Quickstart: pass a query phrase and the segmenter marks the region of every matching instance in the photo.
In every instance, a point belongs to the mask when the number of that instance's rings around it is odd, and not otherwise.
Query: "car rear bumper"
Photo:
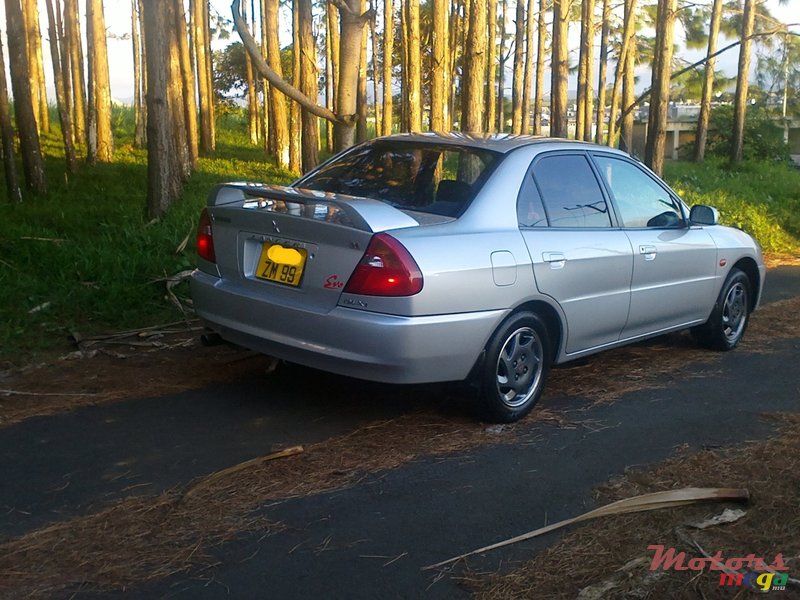
[[[226,340],[281,359],[340,374],[375,381],[390,383],[421,383],[462,380],[467,377],[492,333],[507,314],[508,310],[498,310],[442,315],[411,317],[382,314],[338,306],[327,312],[315,312],[296,306],[288,306],[272,303],[246,289],[239,289],[212,275],[196,270],[192,275],[191,286],[195,309],[199,317]]]

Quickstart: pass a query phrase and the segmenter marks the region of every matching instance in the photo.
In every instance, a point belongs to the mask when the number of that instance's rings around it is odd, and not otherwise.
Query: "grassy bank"
[[[180,314],[165,298],[164,278],[194,265],[194,232],[197,216],[212,185],[225,180],[257,180],[284,184],[293,177],[265,159],[262,149],[247,145],[243,120],[232,117],[220,122],[216,157],[201,159],[181,199],[162,222],[149,223],[145,215],[146,152],[131,145],[131,115],[121,112],[116,115],[115,131],[121,131],[113,164],[82,165],[78,174],[66,177],[59,134],[55,131],[43,139],[50,189],[47,197],[28,197],[19,206],[0,201],[3,218],[0,225],[0,364],[27,362],[43,351],[68,351],[67,337],[72,330],[85,334],[163,323],[180,318]],[[670,163],[666,177],[689,203],[709,203],[721,209],[723,222],[740,226],[756,236],[766,251],[793,252],[800,238],[800,172],[781,164],[749,163],[736,172],[711,162],[700,166],[689,163]],[[176,251],[186,237],[190,238],[184,250]]]

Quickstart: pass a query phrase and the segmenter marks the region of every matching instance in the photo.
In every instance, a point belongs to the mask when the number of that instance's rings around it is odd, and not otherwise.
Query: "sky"
[[[117,102],[130,103],[133,95],[133,63],[130,39],[118,39],[130,32],[131,0],[104,0],[107,29],[110,35],[108,42],[112,97]],[[767,5],[774,16],[783,22],[790,23],[800,22],[800,0],[789,0],[782,6],[778,0],[767,0]],[[717,69],[722,70],[730,76],[736,73],[738,52],[734,49],[718,57]],[[48,97],[54,102],[54,95],[52,81],[52,69],[49,57],[49,48],[45,40],[43,47],[49,92]],[[229,18],[230,12],[230,0],[211,0],[212,10],[216,10],[220,15]],[[577,63],[579,27],[573,24],[570,33],[570,47],[576,55],[571,62]],[[681,48],[677,55],[691,62],[701,59],[705,55],[704,51],[691,51]],[[637,87],[641,90],[648,87],[650,77],[648,68],[641,68],[636,71],[639,78]],[[2,3],[0,3],[0,27],[3,33],[3,45],[7,45],[5,41],[6,20]],[[46,11],[41,0],[40,17],[43,31],[46,31]],[[234,32],[229,41],[214,41],[215,50],[239,38]],[[287,13],[284,18],[287,39],[289,18]],[[576,86],[573,75],[569,88],[573,90]],[[510,87],[510,76],[505,79]],[[792,28],[800,32],[800,26]],[[720,40],[719,48],[724,42]],[[596,49],[595,56],[599,53]]]

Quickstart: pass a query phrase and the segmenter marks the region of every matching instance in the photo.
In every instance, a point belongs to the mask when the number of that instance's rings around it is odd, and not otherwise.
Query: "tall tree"
[[[568,134],[567,103],[567,91],[569,64],[568,34],[571,4],[571,0],[553,0],[553,23],[551,73],[551,108],[550,131],[551,136],[566,138]]]
[[[393,91],[392,87],[393,73],[394,37],[394,5],[393,0],[384,0],[383,25],[384,38],[383,51],[383,89],[382,93],[383,107],[383,135],[391,135],[393,123]]]
[[[508,0],[501,0],[500,16],[499,23],[499,37],[500,41],[498,63],[498,96],[496,113],[497,117],[496,131],[503,133],[505,129],[505,81],[506,51],[506,38],[507,12]]]
[[[197,107],[195,91],[195,80],[190,55],[186,15],[183,0],[174,0],[174,22],[179,58],[180,77],[183,89],[182,94],[184,117],[187,139],[187,147],[192,168],[195,168],[199,154],[199,149],[197,115]],[[256,125],[258,108],[256,100],[255,104],[256,116]]]
[[[22,197],[16,167],[14,147],[14,134],[11,121],[5,62],[2,40],[2,32],[0,32],[0,141],[2,150],[7,198],[12,202],[22,202]]]
[[[524,49],[525,41],[525,0],[516,0],[514,51],[512,93],[512,122],[511,133],[517,135],[522,133],[523,129],[523,118],[522,114],[523,108],[524,69],[525,53]]]
[[[361,34],[361,42],[359,58],[358,84],[357,93],[357,126],[356,137],[358,142],[366,141],[367,137],[367,123],[368,117],[367,94],[367,54],[368,32],[367,27],[363,27]],[[366,11],[366,0],[361,0],[360,9],[362,12]]]
[[[704,159],[713,90],[716,61],[715,56],[721,21],[723,1],[718,0],[713,1],[708,37],[707,58],[703,80],[703,86],[701,96],[700,112],[698,118],[693,155],[694,162],[702,162]]]
[[[69,68],[71,72],[73,107],[72,121],[74,126],[76,144],[85,142],[87,134],[86,127],[86,80],[84,68],[84,57],[80,24],[79,4],[78,0],[64,0],[64,16],[65,32],[69,55]]]
[[[431,80],[431,99],[430,130],[435,131],[445,131],[445,113],[449,91],[446,86],[446,81],[448,49],[448,23],[447,14],[449,4],[447,0],[432,0],[433,19],[432,26],[432,57]]]
[[[182,193],[183,180],[175,146],[175,138],[173,128],[173,113],[169,104],[168,81],[171,75],[171,33],[173,21],[170,17],[170,4],[161,0],[143,0],[144,37],[147,48],[146,52],[147,102],[147,146],[148,154],[147,213],[152,218],[160,218],[166,213],[169,207]]]
[[[487,9],[485,0],[471,0],[470,4],[468,25],[469,29],[465,51],[465,61],[464,68],[466,72],[463,88],[461,130],[467,132],[483,132],[484,91],[484,81],[486,66],[486,27]]]
[[[300,90],[309,98],[315,98],[318,92],[318,79],[316,59],[316,43],[312,30],[312,9],[311,0],[298,0],[299,10],[299,34],[301,63],[300,68]],[[302,112],[302,168],[305,173],[318,165],[319,161],[319,140],[318,117],[303,107]]]
[[[677,0],[659,0],[656,22],[656,32],[655,61],[653,72],[653,81],[650,99],[650,111],[645,152],[645,163],[657,174],[662,174],[666,136],[666,131],[672,64],[674,29],[677,6]]]
[[[488,0],[487,7],[487,33],[488,37],[487,56],[487,77],[485,131],[495,131],[497,90],[496,90],[497,66],[496,52],[497,50],[497,0]]]
[[[248,131],[250,144],[254,145],[258,145],[259,141],[259,135],[258,114],[259,110],[256,85],[252,63],[249,54],[245,53],[245,65],[247,89],[247,93]],[[255,35],[254,27],[255,19],[255,13],[249,14],[247,9],[248,5],[247,0],[243,5],[243,17],[246,22],[249,20],[252,35]]]
[[[272,87],[270,95],[272,120],[272,130],[274,134],[277,165],[282,168],[289,168],[289,134],[287,108],[285,96]],[[282,70],[280,54],[280,46],[278,37],[279,25],[279,0],[266,0],[266,10],[264,22],[266,26],[268,47],[267,54],[270,68],[282,79]]]
[[[408,86],[409,130],[418,132],[422,130],[421,72],[420,43],[420,7],[419,0],[406,0],[408,29]]]
[[[608,44],[610,25],[610,0],[603,0],[602,19],[599,62],[598,89],[596,120],[595,142],[602,145],[604,138],[604,129],[608,60]]]
[[[105,20],[102,0],[86,0],[88,57],[89,63],[89,151],[88,158],[90,162],[110,162],[113,158],[113,141],[111,123],[111,96],[106,33]]]
[[[140,21],[139,0],[131,0],[131,35],[133,56],[134,76],[134,144],[139,147],[145,146],[145,127],[146,117],[144,109],[144,97],[142,85],[143,80],[142,73],[142,42],[139,25]]]
[[[373,85],[373,105],[375,120],[375,134],[379,136],[382,129],[379,101],[380,77],[381,71],[378,69],[379,43],[376,30],[376,24],[377,18],[372,18],[368,22],[371,44],[371,70],[373,75],[372,79]],[[370,1],[370,9],[374,11],[372,1]]]
[[[57,106],[65,151],[65,160],[68,173],[75,173],[77,169],[76,159],[70,115],[61,63],[61,56],[59,45],[61,41],[52,0],[45,0],[49,27],[49,39],[56,92]]]
[[[589,57],[592,46],[592,22],[593,0],[581,0],[581,14],[580,45],[578,66],[577,91],[576,124],[575,138],[581,140],[585,137],[586,123],[585,119],[587,100],[587,89],[589,85],[588,69]]]
[[[175,27],[178,9],[182,9],[182,2],[179,0],[167,1],[168,6],[169,28],[169,78],[167,86],[167,93],[169,106],[172,117],[172,129],[174,140],[174,146],[182,179],[187,180],[194,167],[194,160],[189,145],[188,127],[186,115],[186,104],[185,95],[190,91],[185,89],[182,74],[180,54],[180,39],[182,32]]]
[[[301,146],[302,138],[301,107],[299,103],[290,102],[289,111],[290,127],[289,150],[289,170],[295,173],[302,172],[302,150]],[[297,90],[300,86],[300,63],[299,40],[299,19],[298,0],[292,0],[293,9],[291,13],[292,17],[292,84]]]
[[[200,117],[199,138],[200,149],[207,154],[213,152],[215,148],[215,140],[213,122],[213,88],[209,88],[206,72],[206,66],[209,59],[206,53],[207,47],[210,41],[206,39],[206,31],[205,23],[208,18],[203,0],[191,0],[190,7],[192,18],[192,37],[198,94],[197,93]]]
[[[584,0],[585,8],[585,17],[582,23],[582,30],[585,24],[587,32],[587,42],[585,48],[586,59],[585,62],[585,88],[584,115],[583,119],[584,123],[584,141],[592,141],[592,122],[594,103],[593,78],[594,76],[594,43],[593,43],[595,32],[594,14],[595,10],[595,0]]]
[[[624,79],[630,73],[633,77],[633,67],[629,65],[630,58],[635,52],[635,20],[636,0],[624,0],[624,21],[622,39],[615,69],[615,75],[612,89],[608,136],[608,146],[614,146],[616,142],[617,128],[617,114],[620,102],[620,92],[622,88]],[[623,103],[624,108],[628,107],[628,103]],[[627,146],[626,151],[631,149]],[[630,92],[633,89],[631,85]]]
[[[28,57],[30,74],[29,75],[34,107],[34,111],[37,123],[41,131],[50,132],[49,114],[44,74],[44,67],[42,45],[42,37],[40,25],[38,4],[36,0],[23,0],[22,5],[25,24]]]
[[[734,112],[733,133],[731,145],[731,161],[735,163],[740,162],[743,157],[744,126],[747,107],[747,99],[749,84],[750,64],[752,41],[755,20],[756,6],[756,0],[744,0],[744,8],[742,24],[736,87],[734,102]]]
[[[544,71],[546,36],[546,31],[545,16],[547,0],[539,0],[539,6],[537,30],[538,34],[535,82],[533,133],[536,135],[542,135],[542,118],[544,87]]]
[[[620,123],[619,131],[620,146],[630,153],[633,149],[634,112],[630,109],[635,103],[635,71],[637,59],[637,54],[635,38],[635,27],[632,25],[628,49],[624,61],[622,88],[622,105],[625,111]],[[631,21],[634,17],[636,0],[625,0],[627,14],[631,14]],[[613,142],[609,141],[609,145]]]
[[[530,132],[531,118],[531,99],[534,82],[534,51],[536,24],[534,17],[536,9],[536,0],[528,0],[527,12],[526,33],[525,63],[524,70],[524,84],[522,104],[522,110],[523,116],[520,133],[526,134]]]
[[[36,194],[46,194],[47,185],[40,145],[38,129],[34,114],[33,101],[30,84],[26,40],[23,16],[19,0],[5,0],[9,59],[16,122],[26,186]]]

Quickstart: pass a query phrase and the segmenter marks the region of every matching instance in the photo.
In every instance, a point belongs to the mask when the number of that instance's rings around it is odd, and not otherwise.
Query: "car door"
[[[521,231],[532,261],[536,284],[540,292],[551,297],[561,306],[567,321],[565,352],[573,353],[615,342],[619,338],[628,316],[633,256],[629,240],[623,231],[615,227],[615,219],[587,155],[582,152],[547,153],[534,160],[521,188],[518,200],[518,217]]]
[[[593,153],[593,159],[613,199],[616,212],[633,249],[633,270],[630,312],[622,337],[626,339],[702,320],[708,317],[709,307],[713,305],[717,256],[717,249],[710,235],[702,228],[689,226],[680,201],[669,189],[637,163],[622,156],[598,153]]]

